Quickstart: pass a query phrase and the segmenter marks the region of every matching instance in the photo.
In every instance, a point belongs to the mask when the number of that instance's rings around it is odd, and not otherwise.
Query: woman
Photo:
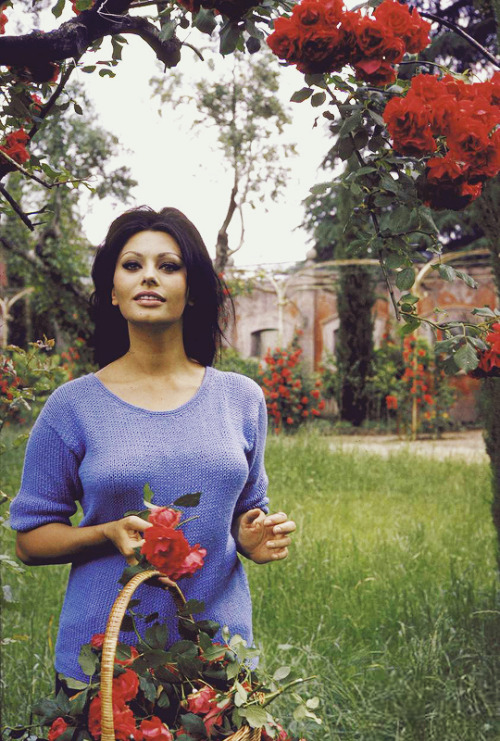
[[[220,319],[223,303],[221,286],[199,232],[184,215],[172,207],[156,212],[144,206],[127,212],[114,221],[96,257],[92,273],[95,286],[93,301],[96,326],[96,353],[100,370],[63,385],[50,396],[32,430],[27,448],[21,488],[11,507],[11,524],[17,531],[17,556],[28,565],[72,562],[56,647],[56,670],[64,676],[86,680],[77,661],[81,645],[105,630],[106,618],[119,589],[118,579],[149,524],[124,512],[143,509],[143,486],[148,483],[154,493],[154,505],[168,506],[183,494],[199,491],[203,493],[194,518],[183,529],[190,544],[199,543],[207,552],[203,569],[180,584],[187,598],[197,598],[205,602],[205,615],[252,642],[251,603],[244,571],[236,550],[259,564],[285,558],[295,524],[283,513],[267,514],[267,478],[263,463],[267,418],[262,392],[254,382],[241,375],[217,371],[211,366],[221,338]],[[168,592],[145,584],[137,591],[142,616],[158,611],[170,628],[170,643],[177,639],[175,609]],[[70,524],[79,500],[85,513],[79,527]],[[133,645],[135,635],[124,631],[120,639]],[[139,620],[140,632],[146,625]]]

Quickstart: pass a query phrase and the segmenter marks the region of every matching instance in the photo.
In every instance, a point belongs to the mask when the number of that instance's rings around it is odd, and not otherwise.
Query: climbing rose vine
[[[500,122],[500,71],[489,81],[470,84],[447,75],[440,79],[433,75],[421,74],[412,79],[410,88],[405,97],[395,97],[388,102],[383,115],[393,142],[393,149],[400,154],[418,157],[427,157],[425,173],[419,182],[422,200],[433,209],[452,208],[461,209],[481,194],[483,182],[500,172],[500,130],[496,128]]]
[[[350,11],[344,8],[341,0],[304,0],[294,6],[290,17],[281,17],[275,21],[274,32],[268,37],[268,43],[273,52],[289,64],[296,64],[298,71],[308,74],[339,72],[346,65],[352,66],[358,79],[376,85],[384,85],[396,80],[396,65],[402,60],[405,52],[416,53],[424,49],[429,43],[430,23],[422,19],[417,11],[392,0],[386,0],[370,15],[364,15],[360,10]]]

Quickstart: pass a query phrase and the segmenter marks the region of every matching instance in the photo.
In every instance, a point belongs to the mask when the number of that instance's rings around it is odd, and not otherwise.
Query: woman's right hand
[[[104,536],[113,543],[116,548],[126,559],[128,563],[132,565],[137,563],[134,552],[136,548],[140,547],[144,544],[143,531],[152,526],[150,523],[135,515],[130,515],[118,520],[102,524],[102,531]]]

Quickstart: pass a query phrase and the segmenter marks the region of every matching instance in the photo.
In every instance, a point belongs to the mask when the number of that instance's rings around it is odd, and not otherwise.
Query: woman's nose
[[[144,276],[143,275],[142,283],[146,285],[154,284],[158,285],[158,281],[152,269],[151,269],[147,271],[146,272]]]

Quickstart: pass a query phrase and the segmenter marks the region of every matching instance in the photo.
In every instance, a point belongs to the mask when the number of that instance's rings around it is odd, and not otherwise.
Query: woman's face
[[[182,317],[187,301],[187,273],[178,244],[171,236],[163,232],[151,231],[144,231],[136,234],[127,241],[119,254],[115,268],[112,292],[112,304],[117,306],[125,319],[134,324],[149,323],[168,326],[177,323],[182,324]]]

